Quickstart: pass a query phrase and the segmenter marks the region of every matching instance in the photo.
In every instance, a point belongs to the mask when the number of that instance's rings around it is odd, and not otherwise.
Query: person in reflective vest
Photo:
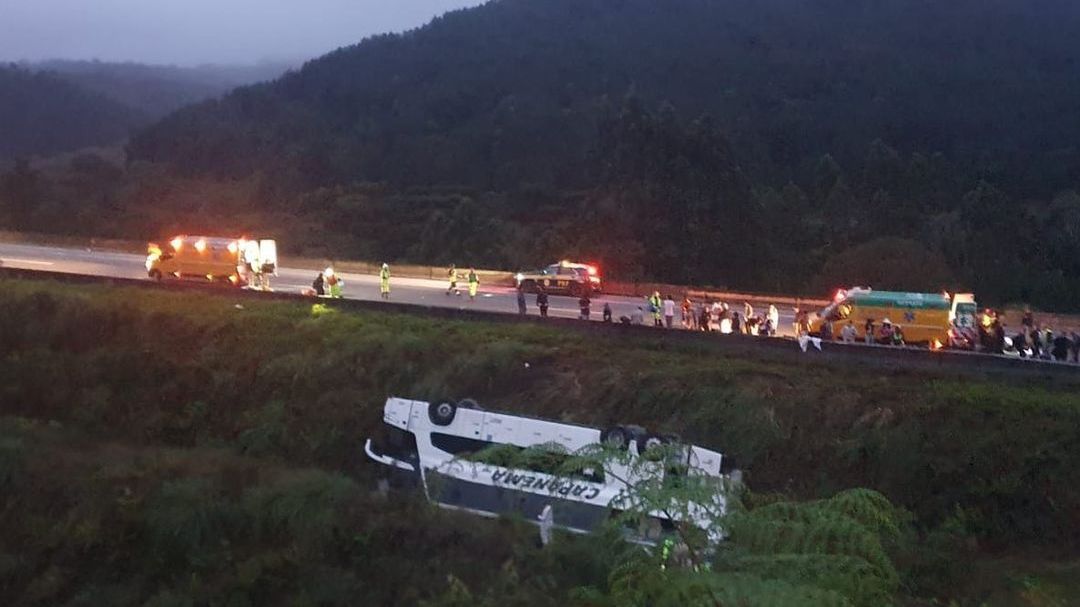
[[[344,285],[344,280],[335,274],[332,268],[328,268],[324,271],[325,283],[329,288],[329,296],[332,298],[341,298]]]
[[[474,268],[470,268],[468,276],[468,283],[469,295],[471,300],[475,299],[478,289],[479,282],[479,278]]]
[[[455,265],[451,264],[447,272],[448,282],[448,288],[445,295],[449,295],[452,293],[459,295],[461,294],[457,289],[457,271]]]
[[[390,269],[388,263],[383,263],[380,272],[380,294],[383,300],[389,299],[390,295]]]
[[[670,562],[675,544],[674,540],[670,536],[664,539],[661,547],[660,564],[660,570],[666,570],[669,562]]]
[[[658,291],[648,298],[649,310],[652,314],[654,322],[654,326],[661,327],[663,326],[662,317],[662,311],[661,309],[663,302]]]

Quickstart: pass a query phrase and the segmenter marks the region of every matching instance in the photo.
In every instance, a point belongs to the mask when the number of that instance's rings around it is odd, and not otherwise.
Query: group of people
[[[448,287],[446,293],[447,297],[452,294],[461,296],[461,292],[458,288],[458,271],[455,265],[451,264],[447,270]],[[470,268],[466,276],[468,293],[470,300],[474,300],[477,295],[480,282],[478,274],[474,268]]]
[[[875,319],[870,318],[865,321],[863,328],[863,339],[865,344],[874,345],[904,346],[906,342],[902,326],[894,323],[888,318],[883,319],[879,328]],[[858,338],[858,331],[853,321],[849,320],[841,326],[838,333],[835,325],[831,320],[825,319],[820,326],[819,337],[825,341],[832,341],[838,337],[843,343],[855,343]],[[804,312],[796,312],[796,333],[801,336],[809,333],[809,326],[808,315]]]
[[[1057,333],[1050,327],[1037,322],[1031,310],[1027,308],[1022,316],[1019,329],[1010,335],[1005,320],[993,310],[987,310],[983,312],[978,326],[977,349],[990,353],[1003,354],[1025,358],[1080,363],[1080,333],[1074,330]]]

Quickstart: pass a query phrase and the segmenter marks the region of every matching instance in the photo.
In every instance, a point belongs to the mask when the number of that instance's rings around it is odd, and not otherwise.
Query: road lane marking
[[[0,262],[5,263],[13,263],[33,265],[50,266],[56,265],[54,262],[47,262],[36,260],[25,259],[15,258],[0,258]]]

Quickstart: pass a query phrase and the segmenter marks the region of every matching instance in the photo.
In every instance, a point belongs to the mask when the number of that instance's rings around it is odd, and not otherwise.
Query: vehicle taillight
[[[590,265],[587,268],[588,274],[591,276],[597,276],[598,274],[598,269],[596,266]]]

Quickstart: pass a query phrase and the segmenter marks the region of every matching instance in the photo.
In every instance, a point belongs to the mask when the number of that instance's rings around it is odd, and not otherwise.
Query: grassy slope
[[[499,565],[522,566],[490,526],[469,523],[464,534],[445,532],[447,517],[407,503],[404,518],[380,515],[365,487],[378,468],[361,455],[362,438],[377,430],[385,395],[472,397],[491,407],[598,425],[626,421],[675,432],[734,456],[748,471],[752,489],[810,497],[857,485],[877,488],[917,515],[926,548],[907,562],[912,593],[1029,594],[1032,578],[1039,591],[1060,592],[1037,576],[978,585],[1007,571],[1031,571],[1006,557],[993,566],[970,564],[983,554],[1037,554],[1059,560],[1071,554],[1080,535],[1080,433],[1080,398],[1067,389],[935,375],[727,358],[700,346],[679,346],[644,338],[584,336],[538,326],[459,322],[388,314],[324,312],[306,305],[246,301],[240,309],[227,294],[211,296],[6,281],[0,287],[0,413],[6,417],[0,482],[31,482],[17,506],[0,513],[0,596],[6,591],[64,597],[117,584],[117,572],[133,571],[130,592],[139,599],[179,583],[171,576],[189,566],[199,573],[198,590],[277,576],[294,597],[312,590],[300,583],[316,573],[300,571],[306,549],[337,555],[322,576],[365,586],[388,574],[428,592],[445,585],[447,571],[475,585]],[[317,517],[317,545],[303,548],[305,516],[260,523],[261,511],[245,511],[283,479],[300,478],[300,491],[340,505]],[[222,548],[207,539],[239,519],[267,550],[247,544],[223,561]],[[163,492],[212,508],[192,521],[174,510],[146,520]],[[359,554],[337,536],[359,528],[378,537]],[[147,543],[182,564],[137,559]],[[386,571],[355,564],[378,553]],[[59,428],[10,420],[15,417],[58,422]],[[124,520],[126,501],[138,504],[136,520]],[[195,534],[177,548],[171,529]],[[413,603],[417,597],[387,596],[383,602]],[[11,564],[9,556],[25,551],[30,562]],[[82,523],[91,538],[84,547],[76,531]],[[73,504],[89,504],[88,523]]]

